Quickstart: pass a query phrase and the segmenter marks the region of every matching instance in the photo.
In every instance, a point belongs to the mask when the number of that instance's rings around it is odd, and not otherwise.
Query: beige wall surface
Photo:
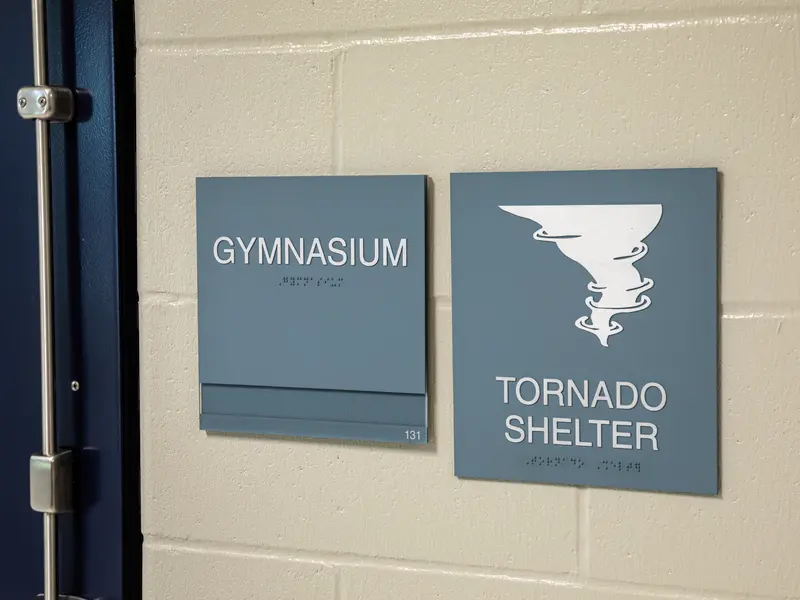
[[[141,0],[137,3],[142,492],[146,600],[185,600],[507,600],[800,599],[800,159],[798,2],[783,0]],[[722,172],[721,493],[717,498],[465,480],[453,477],[449,192],[450,171],[686,167],[718,166]],[[426,173],[433,178],[431,333],[433,443],[424,448],[208,434],[198,430],[194,177],[208,175]]]

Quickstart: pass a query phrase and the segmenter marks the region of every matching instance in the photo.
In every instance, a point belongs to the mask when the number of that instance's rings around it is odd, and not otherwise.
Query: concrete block
[[[787,598],[800,596],[800,573],[797,568],[797,557],[800,553],[800,513],[797,509],[797,489],[800,484],[800,468],[795,449],[800,445],[795,398],[800,394],[800,352],[796,343],[800,336],[800,319],[770,320],[741,319],[725,320],[722,328],[721,425],[722,494],[718,498],[597,490],[590,490],[588,532],[589,574],[595,578],[706,590],[717,590]]]
[[[299,34],[314,38],[332,34],[353,33],[362,30],[386,30],[415,27],[442,28],[449,24],[483,22],[569,15],[578,13],[579,0],[535,0],[528,2],[505,0],[467,0],[459,2],[452,0],[367,0],[357,4],[344,0],[306,0],[290,3],[273,0],[241,0],[221,3],[210,0],[142,0],[136,4],[137,34],[141,44],[155,40],[228,39],[238,37],[276,36],[279,40],[289,36],[295,42]]]
[[[333,122],[331,58],[326,55],[309,55],[165,56],[144,52],[139,55],[138,72],[137,111],[139,118],[137,145],[139,168],[139,290],[191,294],[196,293],[195,208],[194,184],[196,176],[245,175],[317,175],[330,173]]]
[[[715,10],[721,12],[729,12],[735,10],[747,11],[749,9],[761,10],[771,8],[781,8],[795,5],[794,0],[652,0],[585,0],[581,7],[581,12],[587,14],[612,14],[627,18],[650,14],[664,16],[660,17],[665,20],[682,14],[689,15],[703,11],[704,16],[713,16]]]
[[[800,278],[787,275],[800,272],[796,235],[800,222],[798,197],[800,121],[795,109],[800,99],[794,75],[797,31],[793,17],[774,16],[767,20],[724,21],[714,26],[690,24],[619,31],[588,27],[549,35],[534,33],[511,37],[495,37],[359,47],[348,52],[343,63],[341,121],[343,168],[347,173],[424,172],[434,176],[434,289],[437,294],[450,294],[448,176],[451,171],[719,167],[722,172],[722,302],[792,302],[800,299]]]
[[[299,600],[337,600],[336,593],[335,571],[320,562],[292,560],[243,551],[234,551],[218,549],[202,549],[175,547],[162,543],[145,543],[143,550],[143,599],[148,600],[216,600],[223,598],[230,600]]]
[[[196,309],[194,302],[156,297],[144,300],[141,312],[142,509],[143,531],[150,535],[321,552],[554,572],[573,572],[576,567],[576,490],[570,488],[463,480],[453,477],[451,429],[452,399],[449,370],[450,308],[440,307],[435,316],[436,341],[434,360],[440,369],[432,400],[437,443],[422,447],[213,434],[199,431],[198,412]],[[502,537],[503,543],[486,543]]]
[[[484,573],[449,571],[438,571],[433,568],[343,567],[341,579],[341,600],[482,600],[673,600],[679,597],[671,594],[661,595],[651,590],[639,593],[619,589],[607,584],[601,586],[589,583],[551,581]],[[698,596],[679,596],[684,599],[700,600]]]

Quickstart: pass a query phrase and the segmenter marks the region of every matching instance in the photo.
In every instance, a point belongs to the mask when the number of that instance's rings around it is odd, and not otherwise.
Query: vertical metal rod
[[[42,446],[44,456],[53,456],[56,451],[54,421],[54,369],[52,299],[52,253],[50,192],[49,123],[37,119],[36,127],[38,203],[39,267],[40,301],[41,369],[42,404]]]
[[[52,294],[52,251],[49,122],[42,120],[36,120],[36,137],[38,208],[40,312],[42,416],[42,443],[44,455],[50,456],[56,453],[54,386],[53,309]],[[47,86],[47,56],[45,0],[32,0],[34,86]],[[57,571],[57,538],[56,515],[47,513],[43,515],[44,524],[44,600],[58,600]]]
[[[56,515],[49,513],[43,513],[44,525],[44,600],[58,600],[58,581],[57,558],[57,530]]]

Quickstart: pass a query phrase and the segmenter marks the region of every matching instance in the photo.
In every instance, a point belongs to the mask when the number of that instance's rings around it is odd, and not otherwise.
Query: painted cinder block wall
[[[140,344],[141,352],[142,517],[146,600],[419,600],[800,599],[800,202],[799,3],[779,0],[536,0],[140,0],[137,6]],[[449,190],[450,171],[689,167],[719,166],[722,177],[721,324],[721,496],[713,498],[455,479],[453,472]],[[198,426],[194,177],[214,175],[376,174],[425,172],[433,178],[431,328],[433,444],[411,448],[352,443],[205,434]]]

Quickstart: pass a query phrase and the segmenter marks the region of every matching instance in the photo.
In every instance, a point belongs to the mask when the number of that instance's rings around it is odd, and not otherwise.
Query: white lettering
[[[365,266],[370,267],[374,266],[378,263],[379,259],[379,243],[378,238],[374,239],[374,259],[370,261],[366,261],[364,254],[364,242],[363,238],[359,238],[359,256],[361,264]]]
[[[638,422],[636,429],[636,449],[641,450],[641,441],[644,439],[650,439],[652,446],[652,450],[658,451],[657,434],[658,430],[655,424],[644,422]],[[648,434],[642,433],[645,426],[650,430]]]
[[[596,441],[597,441],[596,445],[598,448],[602,447],[602,427],[605,425],[609,425],[611,421],[605,420],[599,420],[589,419],[588,423],[596,425]]]
[[[545,378],[543,381],[544,394],[543,392],[543,405],[548,406],[549,404],[549,396],[553,395],[558,397],[558,402],[559,406],[564,406],[563,389],[563,383],[557,379],[549,379]],[[551,390],[549,386],[554,383],[557,389]]]
[[[407,238],[402,238],[399,243],[396,255],[393,253],[391,243],[387,238],[383,238],[383,265],[388,267],[388,262],[391,262],[392,266],[398,266],[401,262],[402,268],[407,266]]]
[[[296,262],[300,265],[304,264],[304,238],[299,238],[299,252],[290,238],[284,238],[284,260],[286,265],[290,264],[290,249],[295,258]]]
[[[391,267],[406,267],[408,263],[408,238],[401,238],[395,246],[389,238],[350,238],[334,237],[326,241],[318,237],[310,238],[312,241],[306,244],[305,238],[275,238],[253,237],[247,238],[222,236],[215,239],[213,246],[213,254],[216,261],[221,265],[237,263],[237,255],[240,251],[243,264],[251,264],[251,253],[258,247],[258,265],[283,265],[296,264],[302,266],[310,266],[314,265],[342,267],[348,264],[352,266],[361,265],[369,267],[380,265]]]
[[[631,382],[616,382],[616,409],[631,409],[636,406],[638,399],[638,390]],[[632,394],[632,401],[628,404],[622,404],[622,388],[624,387],[628,388]]]
[[[540,390],[538,382],[532,378],[528,377],[523,377],[517,381],[515,391],[517,400],[521,403],[528,406],[536,404],[539,398]],[[521,386],[526,383],[530,383],[534,386],[535,394],[532,400],[527,400],[522,397],[521,392]]]
[[[535,427],[533,417],[529,416],[527,426],[528,424],[528,443],[534,443],[534,433],[537,432],[542,433],[542,444],[548,444],[548,437],[549,433],[548,424],[548,418],[546,417],[543,418],[543,425],[540,427]]]
[[[496,377],[495,380],[503,383],[503,400],[504,404],[509,404],[509,388],[508,384],[514,381],[514,377]]]
[[[340,237],[334,237],[329,242],[328,246],[329,252],[340,256],[340,260],[334,260],[330,255],[328,258],[329,264],[337,267],[345,265],[347,261],[347,254],[344,250],[346,243],[344,239]],[[333,244],[338,244],[342,246],[342,248],[338,248]]]
[[[218,263],[223,264],[228,264],[235,263],[235,253],[233,248],[224,248],[222,252],[226,254],[226,258],[221,258],[219,254],[219,246],[223,241],[233,247],[233,241],[231,238],[223,236],[216,239],[213,249],[214,256]]]
[[[623,432],[619,431],[619,427],[622,426],[628,427],[632,425],[632,422],[626,421],[614,421],[612,425],[612,447],[620,449],[632,449],[631,444],[624,444],[619,442],[619,438],[630,438],[631,434],[628,432]]]
[[[310,265],[313,259],[316,258],[320,259],[323,266],[327,264],[326,260],[319,238],[315,237],[312,242],[311,246],[306,262],[307,265]]]
[[[641,391],[641,401],[644,408],[652,412],[656,412],[663,409],[667,401],[667,394],[665,388],[661,385],[654,382],[645,384]],[[661,398],[660,403],[652,407],[647,401],[646,394],[650,388],[655,388],[659,390]]]
[[[558,436],[563,433],[564,434],[570,434],[572,430],[558,427],[559,423],[570,423],[572,419],[564,418],[552,418],[553,430],[553,445],[560,445],[571,446],[572,442],[569,440],[560,440]]]
[[[583,407],[588,407],[588,400],[589,396],[588,387],[588,380],[583,380],[583,393],[581,394],[573,380],[569,379],[567,383],[568,394],[567,399],[567,406],[573,406],[573,393],[577,396],[578,400]]]
[[[587,421],[578,418],[554,417],[542,417],[538,425],[534,415],[524,416],[513,414],[506,417],[504,437],[507,441],[516,444],[525,441],[530,444],[538,444],[560,446],[573,446],[585,448],[609,446],[621,450],[659,450],[657,441],[658,429],[654,423],[591,419]],[[594,439],[582,437],[582,430],[587,429],[586,422],[595,428]],[[504,378],[503,385],[507,388],[512,378]]]
[[[269,251],[266,241],[263,237],[259,239],[259,264],[264,264],[265,257],[267,264],[272,264],[276,257],[277,259],[277,264],[281,265],[281,251],[280,238],[275,238],[273,242],[272,252]]]
[[[575,446],[588,447],[592,446],[591,442],[587,441],[582,441],[580,434],[581,428],[580,423],[581,425],[581,419],[575,419],[575,436],[576,440],[575,442]]]
[[[513,425],[511,421],[514,421],[521,425],[525,422],[522,417],[515,415],[509,415],[506,420],[506,425],[507,429],[511,430],[517,433],[519,437],[513,440],[509,433],[509,431],[505,432],[505,436],[508,441],[512,443],[518,443],[522,442],[525,438],[525,431],[520,427]]]
[[[244,264],[249,264],[249,256],[250,252],[256,241],[256,238],[251,238],[248,245],[246,247],[241,237],[237,237],[237,242],[244,252]]]
[[[612,401],[607,387],[605,381],[600,381],[596,389],[592,402],[591,407],[595,408],[598,402],[601,400],[605,401],[608,405],[608,408],[613,408]]]

